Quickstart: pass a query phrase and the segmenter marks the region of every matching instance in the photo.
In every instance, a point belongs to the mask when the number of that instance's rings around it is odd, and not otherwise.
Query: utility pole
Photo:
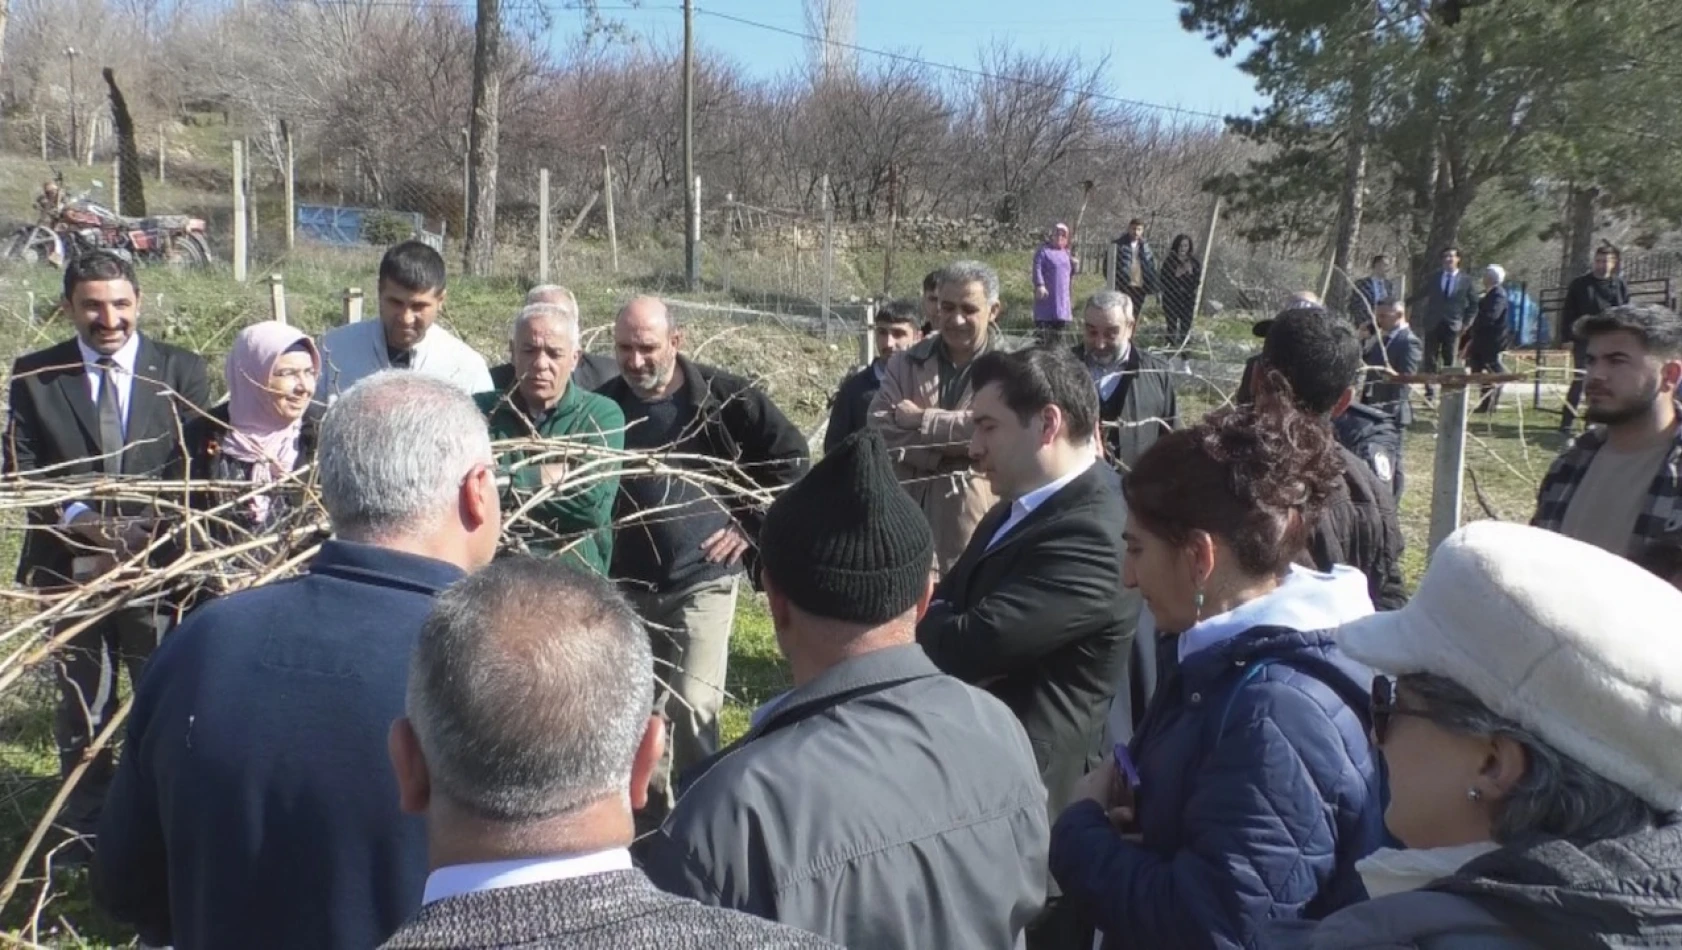
[[[69,122],[70,152],[73,162],[79,154],[78,146],[78,119],[76,107],[76,80],[75,61],[80,52],[73,47],[67,47],[65,53],[68,63],[69,113]]]
[[[699,218],[698,197],[695,189],[696,175],[694,164],[693,67],[693,52],[694,48],[693,25],[694,7],[693,0],[684,0],[683,80],[682,87],[684,117],[683,138],[683,157],[685,190],[685,220],[686,224],[685,265],[686,287],[691,294],[699,288],[699,254],[697,229],[690,224]]]

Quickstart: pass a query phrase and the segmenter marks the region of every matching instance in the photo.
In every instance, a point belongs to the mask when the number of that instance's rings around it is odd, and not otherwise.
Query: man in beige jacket
[[[893,452],[897,477],[923,511],[935,536],[935,571],[943,575],[960,557],[976,525],[996,501],[987,480],[971,473],[968,450],[973,429],[969,367],[996,342],[992,328],[1001,311],[998,276],[990,267],[975,261],[960,261],[938,271],[939,332],[889,361],[870,411],[870,425],[878,429]]]

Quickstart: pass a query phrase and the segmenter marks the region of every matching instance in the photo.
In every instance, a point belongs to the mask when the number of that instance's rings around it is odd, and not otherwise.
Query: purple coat
[[[1037,249],[1034,256],[1032,270],[1032,283],[1036,291],[1034,317],[1035,323],[1069,323],[1072,319],[1071,285],[1072,273],[1072,262],[1069,250],[1056,248],[1046,243]],[[1042,287],[1049,292],[1043,300],[1038,296],[1037,289]]]

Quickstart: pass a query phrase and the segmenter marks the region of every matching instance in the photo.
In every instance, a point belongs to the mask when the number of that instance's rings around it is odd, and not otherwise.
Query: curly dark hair
[[[1214,412],[1194,426],[1165,435],[1141,457],[1123,483],[1131,519],[1173,545],[1185,545],[1196,530],[1220,538],[1233,552],[1241,569],[1252,576],[1278,576],[1303,552],[1327,502],[1342,481],[1343,463],[1330,427],[1325,421],[1280,401],[1261,408],[1247,406]]]

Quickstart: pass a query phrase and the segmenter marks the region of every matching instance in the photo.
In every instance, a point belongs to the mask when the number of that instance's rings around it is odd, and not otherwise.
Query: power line
[[[697,7],[697,14],[812,42],[829,44],[856,52],[992,81],[1003,81],[1025,86],[1076,95],[1132,107],[1222,121],[1226,117],[1220,114],[1098,93],[1093,93],[1049,83],[992,74],[985,71],[857,45],[828,39],[800,31]]]

